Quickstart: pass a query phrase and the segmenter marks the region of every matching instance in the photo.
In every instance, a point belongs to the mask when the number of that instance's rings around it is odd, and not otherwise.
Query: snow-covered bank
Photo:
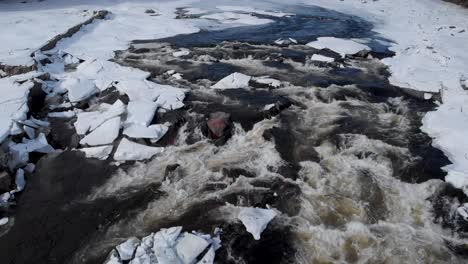
[[[443,150],[453,164],[445,167],[448,173],[446,180],[468,193],[468,140],[465,135],[468,130],[468,91],[462,90],[462,83],[468,75],[468,10],[455,5],[437,0],[417,0],[371,1],[349,0],[345,1],[333,0],[302,0],[301,3],[320,6],[363,17],[375,23],[374,30],[392,41],[390,49],[397,54],[393,57],[387,58],[382,61],[388,65],[391,72],[390,82],[397,86],[424,91],[436,92],[441,91],[443,103],[436,111],[428,113],[424,120],[423,130],[434,138],[434,146]]]

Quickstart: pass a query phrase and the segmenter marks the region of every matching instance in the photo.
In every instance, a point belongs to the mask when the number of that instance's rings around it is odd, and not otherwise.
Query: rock
[[[222,112],[216,112],[211,114],[210,114],[208,122],[207,120],[208,133],[209,137],[213,139],[218,139],[222,137],[227,135],[231,127],[231,123],[230,114],[229,114]]]
[[[10,190],[11,182],[11,178],[9,174],[7,172],[3,171],[1,172],[0,173],[0,193],[4,193],[9,191]]]

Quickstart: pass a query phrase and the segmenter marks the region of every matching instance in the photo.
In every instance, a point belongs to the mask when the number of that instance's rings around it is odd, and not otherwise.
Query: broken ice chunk
[[[11,154],[11,158],[8,163],[11,170],[19,165],[26,165],[29,160],[29,153],[33,152],[46,153],[50,153],[55,150],[49,145],[45,136],[43,133],[40,133],[37,138],[30,140],[23,138],[23,142],[18,144],[11,142],[9,145],[10,152]]]
[[[213,264],[214,262],[215,254],[215,250],[212,245],[200,261],[197,262],[197,264]]]
[[[88,148],[83,148],[78,150],[84,152],[86,157],[89,158],[94,158],[102,160],[106,160],[112,151],[113,147],[114,146],[111,145],[107,146],[96,147]]]
[[[125,138],[123,138],[120,143],[114,155],[114,160],[119,161],[142,160],[149,159],[155,155],[162,152],[165,148],[155,147],[151,147],[133,142]]]
[[[101,125],[89,134],[83,138],[80,142],[80,144],[84,145],[86,144],[91,146],[104,145],[110,144],[118,137],[120,128],[121,120],[120,122],[120,117],[115,117],[106,121]]]
[[[372,50],[368,46],[359,43],[349,39],[341,39],[333,37],[319,37],[317,40],[309,43],[306,45],[318,49],[323,49],[327,48],[336,52],[340,54],[344,58],[348,54],[352,55],[357,53],[363,50]]]
[[[167,132],[168,131],[168,127],[164,125],[159,124],[157,125],[152,125],[148,127],[140,125],[131,125],[125,128],[123,134],[124,134],[132,138],[144,138],[151,139],[155,141],[159,141]]]
[[[6,225],[9,221],[8,217],[4,217],[0,219],[0,226]]]
[[[468,203],[465,203],[464,205],[458,208],[457,207],[457,211],[458,215],[459,215],[466,221],[468,221]]]
[[[281,82],[278,80],[272,78],[266,77],[257,77],[252,79],[257,83],[261,84],[265,84],[275,88],[277,88],[281,86]]]
[[[109,256],[104,263],[105,264],[121,264],[123,263],[120,258],[117,251],[114,248],[109,255]]]
[[[30,139],[34,139],[35,137],[35,132],[34,128],[27,126],[23,126],[23,128],[27,135]]]
[[[79,135],[84,135],[87,131],[92,131],[108,120],[119,116],[125,112],[125,106],[119,99],[113,104],[109,108],[102,111],[86,112],[82,112],[77,114],[77,120],[74,124],[76,130]]]
[[[246,228],[248,232],[252,234],[255,240],[259,240],[262,232],[264,231],[271,220],[277,215],[275,211],[271,209],[254,208],[248,207],[243,207],[238,215],[238,219],[243,223]]]
[[[68,92],[68,97],[71,103],[72,102],[77,102],[88,99],[91,96],[98,92],[98,90],[95,85],[93,81],[87,79],[73,78],[69,78],[67,79],[61,83],[62,88],[65,88]]]
[[[179,57],[186,56],[190,54],[190,51],[186,49],[182,49],[182,50],[174,52],[171,54],[175,57]]]
[[[48,113],[48,117],[57,118],[72,118],[76,115],[74,111],[68,110],[70,111],[58,112],[52,112]]]
[[[117,246],[116,248],[119,254],[121,260],[125,261],[129,260],[133,258],[133,255],[140,241],[138,238],[134,237],[129,239],[123,243]]]
[[[176,250],[178,255],[184,264],[189,264],[193,263],[196,259],[210,244],[204,239],[198,236],[188,233],[184,233],[183,237],[179,240],[176,246]]]
[[[311,58],[312,61],[317,61],[331,63],[329,62],[334,62],[334,58],[329,57],[318,54],[313,54]]]
[[[236,72],[224,78],[214,85],[213,84],[212,88],[217,89],[228,89],[245,88],[249,87],[249,83],[252,77],[244,74]]]
[[[24,190],[26,184],[24,176],[24,170],[22,169],[18,169],[16,173],[15,179],[16,189],[17,191],[22,192],[20,191]]]
[[[154,102],[148,101],[130,101],[127,107],[127,118],[126,122],[128,123],[132,123],[140,125],[147,126],[151,123],[156,112],[157,106],[158,105]]]

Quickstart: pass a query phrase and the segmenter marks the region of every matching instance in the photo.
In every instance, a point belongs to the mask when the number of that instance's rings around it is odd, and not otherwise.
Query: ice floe
[[[149,159],[155,155],[164,151],[164,148],[158,147],[152,147],[136,143],[129,140],[125,138],[123,138],[120,143],[114,155],[114,160],[118,161],[122,161],[141,160]]]
[[[222,13],[217,13],[206,15],[201,16],[201,18],[208,19],[217,20],[225,24],[231,24],[236,23],[250,25],[260,25],[269,23],[273,22],[273,20],[262,18],[257,17],[250,14],[239,13],[233,12],[220,12]]]
[[[148,127],[136,124],[132,124],[124,129],[123,134],[127,135],[128,137],[135,138],[142,138],[151,139],[157,141],[163,137],[166,133],[168,131],[168,127],[166,125],[162,125],[160,124],[148,126]]]
[[[86,157],[90,158],[94,158],[102,160],[106,160],[111,153],[113,148],[112,144],[108,146],[104,146],[87,148],[82,148],[78,150],[84,152]]]
[[[318,54],[313,54],[311,58],[312,61],[318,61],[330,63],[330,62],[334,62],[334,58],[329,57]]]
[[[215,252],[220,246],[220,242],[219,233],[213,236],[197,233],[182,232],[182,227],[172,227],[167,229],[162,229],[145,237],[140,240],[137,238],[132,238],[117,246],[116,249],[111,251],[105,264],[121,263],[128,260],[130,264],[148,264],[152,263],[169,264],[211,264],[214,262]]]
[[[319,37],[317,40],[309,43],[306,45],[318,49],[324,49],[326,48],[334,51],[338,53],[343,57],[348,54],[350,55],[355,54],[363,50],[371,50],[368,46],[359,43],[349,39],[343,39],[332,37]]]
[[[13,78],[2,78],[0,81],[0,92],[1,96],[0,101],[0,143],[8,137],[14,121],[22,120],[26,119],[26,114],[28,110],[27,102],[27,98],[30,90],[34,84],[29,81],[22,84],[17,83]]]
[[[126,106],[118,99],[116,102],[107,109],[102,109],[102,111],[82,112],[77,113],[77,120],[74,124],[76,130],[79,135],[85,135],[88,131],[92,131],[108,120],[119,116],[125,112]]]
[[[214,85],[213,84],[212,88],[217,89],[230,89],[243,88],[247,88],[249,87],[249,83],[252,78],[252,77],[241,73],[235,72],[226,77],[222,79]]]
[[[94,146],[111,144],[118,137],[121,125],[121,117],[113,117],[100,125],[94,130],[83,138],[80,142],[80,144]]]
[[[274,210],[270,209],[254,208],[246,207],[241,209],[238,215],[238,219],[243,223],[247,231],[252,234],[255,240],[259,240],[261,236],[261,233],[265,230],[267,226],[270,222],[277,214]]]
[[[158,107],[157,103],[150,101],[130,101],[127,107],[127,116],[126,123],[136,124],[137,125],[148,126],[152,121]]]

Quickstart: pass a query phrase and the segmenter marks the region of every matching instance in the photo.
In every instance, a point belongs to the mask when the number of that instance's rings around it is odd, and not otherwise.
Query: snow
[[[71,103],[76,102],[77,102],[88,99],[91,96],[98,92],[98,90],[95,85],[92,81],[88,79],[70,78],[62,82],[61,86],[68,91],[68,97]]]
[[[89,158],[94,158],[102,160],[106,160],[111,153],[113,148],[112,144],[108,146],[104,146],[87,148],[82,148],[78,150],[84,152],[86,157]]]
[[[149,159],[155,155],[164,151],[164,148],[156,147],[151,147],[133,142],[125,138],[123,138],[120,143],[114,155],[114,160],[119,161],[142,160]]]
[[[37,8],[31,4],[11,3],[11,1],[0,1],[0,34],[2,37],[2,42],[0,45],[0,64],[15,65],[33,65],[33,61],[29,54],[31,54],[55,36],[64,32],[69,28],[91,17],[93,13],[90,11],[84,12],[83,9],[72,7],[62,7],[50,5],[51,8]],[[55,17],[61,19],[59,23],[50,17]],[[49,6],[46,2],[41,6]]]
[[[334,51],[338,53],[343,57],[348,54],[352,55],[357,53],[363,50],[371,50],[368,46],[358,43],[352,40],[347,39],[343,39],[332,37],[319,37],[317,40],[309,43],[306,45],[318,49],[323,49],[327,48]]]
[[[165,125],[160,124],[148,126],[148,127],[140,125],[132,124],[124,129],[123,134],[124,134],[132,138],[142,138],[151,139],[157,141],[163,137],[167,132],[169,128]]]
[[[235,72],[224,78],[211,87],[217,89],[228,89],[245,88],[249,87],[249,83],[252,77],[244,74]]]
[[[224,5],[222,6],[217,6],[216,8],[220,10],[227,11],[235,11],[239,12],[239,11],[243,12],[254,13],[264,15],[279,17],[291,16],[295,14],[290,13],[286,13],[279,11],[267,11],[254,8],[245,6],[238,6]]]
[[[466,52],[468,16],[468,10],[452,4],[436,0],[415,0],[371,1],[349,0],[345,1],[333,0],[305,0],[304,2],[363,17],[377,25],[373,30],[391,41],[390,48],[397,55],[382,60],[389,68],[391,74],[390,81],[392,85],[428,92],[438,92],[442,89],[442,104],[433,112],[428,113],[424,119],[422,130],[430,135],[433,139],[433,145],[443,151],[453,164],[443,168],[448,172],[446,181],[463,190],[468,195],[468,142],[464,131],[468,131],[468,112],[466,108],[468,101],[468,93],[462,87],[461,82],[468,74],[468,53]]]
[[[213,237],[208,235],[197,233],[182,232],[182,227],[172,227],[167,229],[162,229],[156,233],[153,233],[141,239],[141,241],[137,238],[131,238],[118,246],[116,248],[119,254],[117,254],[116,250],[112,250],[106,263],[108,264],[115,263],[122,263],[122,261],[129,261],[130,264],[147,264],[151,263],[170,264],[192,264],[196,263],[203,264],[214,264],[215,251],[219,248],[220,241],[219,236]],[[201,255],[206,249],[206,253],[202,256]],[[200,261],[196,262],[199,257],[201,257]]]
[[[269,23],[273,22],[273,21],[269,19],[259,18],[255,16],[248,14],[239,13],[231,12],[221,12],[223,13],[218,13],[206,15],[201,16],[201,18],[208,19],[217,20],[224,24],[233,24],[235,23],[249,25],[260,25]]]
[[[277,215],[275,211],[271,209],[254,208],[248,207],[243,207],[240,211],[238,218],[245,226],[247,231],[252,234],[255,240],[259,240],[262,232],[264,231],[271,220]]]
[[[334,62],[334,58],[329,57],[317,54],[313,54],[313,56],[311,58],[312,61],[318,61],[330,63],[330,62]]]
[[[115,117],[106,121],[86,136],[80,141],[80,144],[93,146],[110,144],[118,137],[121,125],[121,117]]]

